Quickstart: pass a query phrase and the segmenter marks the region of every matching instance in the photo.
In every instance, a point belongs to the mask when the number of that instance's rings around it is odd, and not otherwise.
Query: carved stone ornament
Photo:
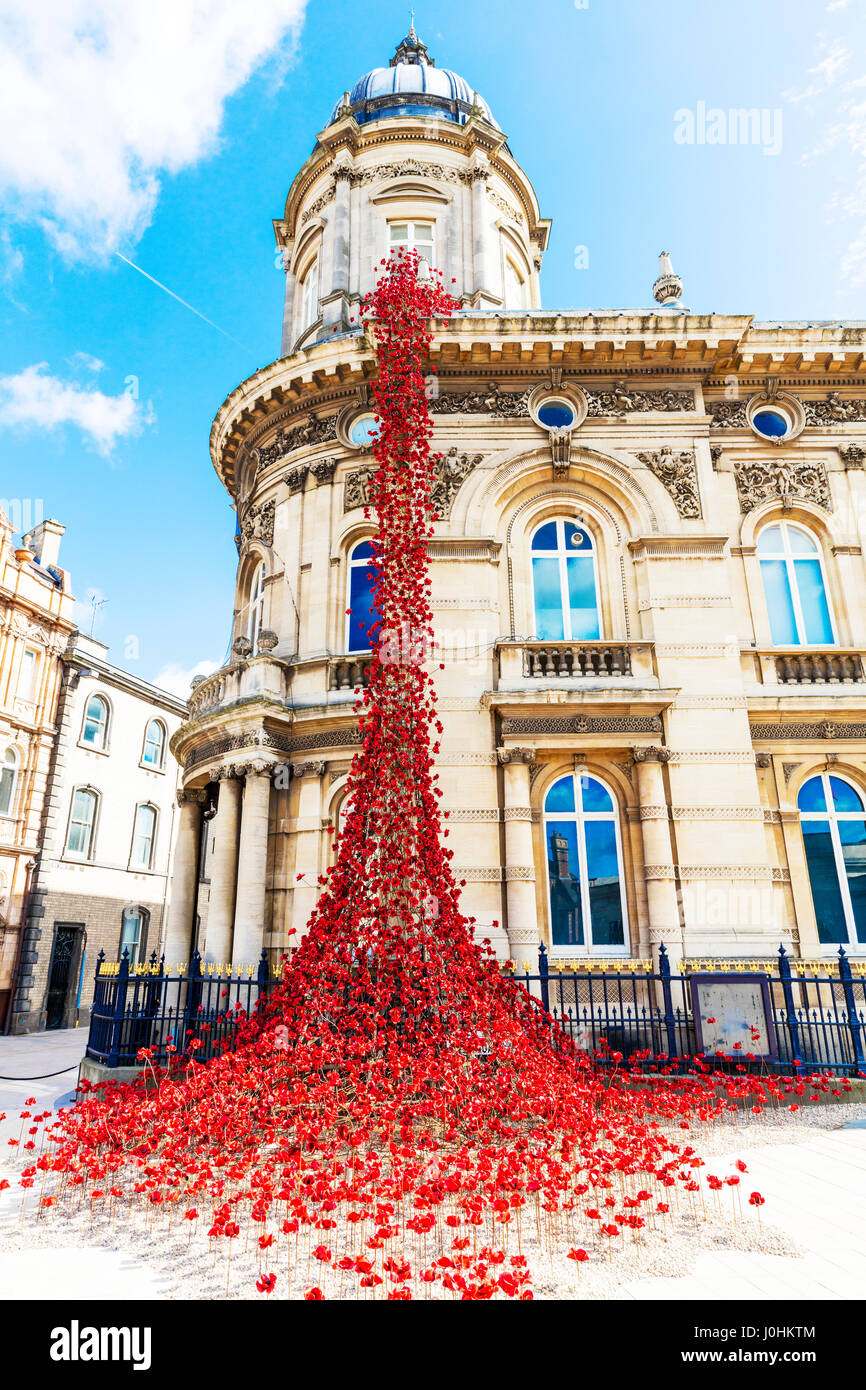
[[[301,465],[287,473],[284,480],[291,494],[296,494],[303,491],[309,469],[308,465]]]
[[[567,718],[509,718],[502,721],[502,734],[518,735],[553,735],[570,736],[574,734],[638,734],[661,735],[663,726],[658,716],[624,716],[602,717],[579,715]]]
[[[504,392],[497,382],[490,382],[486,389],[478,389],[460,393],[442,393],[430,403],[432,414],[488,414],[495,418],[530,418],[529,398],[532,393],[531,389],[521,392]]]
[[[178,807],[190,804],[204,805],[207,798],[207,794],[205,788],[199,789],[181,789],[176,793]]]
[[[441,519],[448,520],[455,497],[464,481],[485,456],[481,454],[472,455],[460,453],[456,445],[435,462],[433,483],[431,489],[431,506]],[[370,484],[376,472],[376,465],[362,465],[347,474],[344,487],[344,512],[370,505]]]
[[[296,449],[327,442],[337,439],[336,426],[337,416],[333,414],[321,419],[315,412],[311,412],[308,418],[291,428],[280,427],[272,443],[254,450],[257,472],[278,461]]]
[[[768,459],[760,461],[745,461],[735,464],[734,472],[741,508],[744,514],[768,500],[781,499],[784,510],[789,509],[795,499],[812,502],[828,511],[832,510],[829,482],[825,466],[821,461]]]
[[[267,654],[273,651],[278,644],[279,640],[278,634],[270,629],[264,628],[258,633],[257,650],[259,655]]]
[[[712,428],[737,428],[746,427],[748,423],[746,409],[746,402],[725,400],[709,402],[708,412],[712,418]]]
[[[601,392],[585,391],[588,404],[588,415],[597,417],[612,415],[621,417],[634,412],[660,411],[669,412],[695,412],[695,394],[691,391],[675,391],[671,389],[639,391],[630,391],[627,381],[623,380],[616,383],[611,391]]]
[[[833,391],[828,394],[826,401],[803,401],[807,425],[819,426],[848,421],[866,421],[866,399],[862,398],[843,399],[837,391]]]
[[[270,548],[273,544],[276,500],[270,499],[248,509],[241,520],[241,532],[238,538],[240,550],[252,540],[258,540]]]
[[[856,444],[839,449],[840,456],[848,469],[853,468],[863,468],[866,463],[866,449]]]
[[[252,654],[252,644],[248,637],[241,635],[234,640],[232,644],[232,652],[241,659],[246,659]]]
[[[531,748],[498,748],[497,753],[499,763],[503,765],[522,763],[528,765],[535,764],[536,750]]]
[[[671,759],[671,749],[650,745],[649,747],[636,747],[631,751],[635,764],[654,762],[665,764],[669,763]]]
[[[659,479],[672,498],[682,518],[700,518],[702,514],[694,452],[689,450],[674,450],[668,445],[657,451],[637,453],[637,458],[648,466]]]
[[[324,761],[308,761],[299,763],[292,764],[292,776],[298,779],[318,777],[323,777],[325,770],[325,765]]]
[[[573,434],[572,428],[549,430],[549,439],[554,478],[562,478],[567,477],[570,463]]]
[[[437,163],[432,163],[411,158],[407,158],[397,162],[383,164],[368,168],[351,171],[349,175],[352,186],[362,186],[370,183],[411,176],[426,178],[436,181],[454,184],[470,184],[473,176],[472,172],[448,167]]]
[[[337,459],[327,459],[314,463],[310,467],[310,471],[315,479],[317,486],[328,485],[332,483],[333,479],[338,463]]]

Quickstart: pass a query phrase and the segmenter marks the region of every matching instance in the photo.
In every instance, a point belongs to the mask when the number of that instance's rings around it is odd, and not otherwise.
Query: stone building
[[[144,961],[160,944],[171,862],[179,771],[168,744],[185,714],[185,703],[108,662],[104,643],[75,631],[62,654],[63,678],[56,714],[56,737],[44,811],[40,856],[30,892],[24,950],[13,1007],[13,1029],[18,1032],[70,1026],[88,1021],[97,956],[102,949],[112,962],[127,950],[132,966]]]
[[[364,677],[371,523],[362,515],[371,469],[373,348],[359,327],[359,305],[390,249],[409,245],[442,270],[463,311],[435,327],[429,378],[440,514],[430,546],[435,621],[445,670],[436,674],[445,731],[438,765],[464,904],[501,956],[531,960],[541,941],[559,958],[649,958],[664,941],[671,957],[770,958],[783,941],[804,958],[866,949],[866,673],[866,576],[862,548],[866,476],[866,324],[757,322],[751,315],[691,313],[666,255],[649,307],[611,313],[542,308],[538,276],[551,227],[488,106],[461,77],[437,67],[413,30],[387,66],[366,75],[339,102],[292,185],[275,230],[287,274],[281,357],[240,385],[219,409],[211,434],[212,462],[238,509],[239,562],[232,659],[193,690],[187,720],[171,741],[183,769],[182,805],[167,953],[180,960],[195,939],[211,959],[254,960],[262,946],[277,954],[307,921],[330,849],[323,829],[339,816],[357,733],[353,689]],[[203,812],[216,804],[205,866],[211,889],[206,913],[196,912]]]
[[[60,541],[66,528],[51,520],[44,520],[15,545],[11,520],[0,510],[0,1028],[8,1021],[13,974],[20,959],[23,942],[21,927],[38,852],[45,797],[54,739],[55,716],[62,675],[61,656],[74,625],[72,614],[74,603],[67,573],[58,567]]]

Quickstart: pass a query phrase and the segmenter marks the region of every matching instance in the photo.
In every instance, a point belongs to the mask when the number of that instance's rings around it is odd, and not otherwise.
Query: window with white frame
[[[861,793],[847,780],[835,774],[822,773],[807,780],[799,793],[798,805],[819,941],[826,946],[866,949],[866,811]]]
[[[86,704],[82,732],[82,742],[86,745],[95,749],[103,750],[107,747],[109,723],[109,707],[108,702],[103,696],[94,694],[89,697]]]
[[[361,541],[350,551],[349,566],[346,636],[346,649],[348,653],[363,652],[371,649],[370,629],[376,620],[374,605],[374,575],[371,541]]]
[[[504,297],[505,307],[511,309],[524,309],[529,308],[526,282],[517,266],[511,258],[506,256],[504,271]]]
[[[143,957],[149,914],[143,907],[137,905],[125,908],[122,915],[121,932],[118,955],[121,960],[125,952],[128,952],[128,960],[130,967],[139,964]]]
[[[834,645],[836,640],[828,599],[823,557],[819,544],[810,532],[796,522],[781,521],[764,528],[758,537],[757,548],[774,646]]]
[[[33,700],[35,692],[37,664],[38,660],[37,653],[31,649],[25,649],[22,658],[22,663],[19,675],[18,686],[18,693],[20,698],[28,702]]]
[[[319,268],[318,255],[311,262],[301,283],[301,315],[299,329],[303,331],[311,326],[318,319]]]
[[[66,850],[68,855],[75,858],[88,859],[93,857],[95,825],[98,802],[97,792],[87,788],[78,788],[73,792]]]
[[[15,749],[10,748],[5,752],[2,764],[0,768],[0,816],[10,816],[14,814],[16,792],[19,769],[19,758]]]
[[[401,249],[405,251],[416,251],[421,261],[425,263],[428,270],[434,263],[434,225],[429,222],[409,221],[389,224],[389,253],[393,254]],[[423,273],[425,266],[419,263],[419,270]]]
[[[263,562],[255,570],[251,578],[248,591],[249,596],[239,615],[239,630],[248,637],[254,654],[256,652],[258,637],[263,625],[263,614],[266,570]]]
[[[534,533],[531,546],[535,638],[548,641],[591,641],[600,638],[600,610],[596,551],[592,537],[588,530],[566,517],[542,523]]]
[[[141,804],[136,807],[130,862],[131,867],[148,870],[152,867],[157,815],[156,808],[148,804]]]
[[[575,771],[556,781],[546,795],[544,806],[544,829],[548,882],[551,943],[552,951],[561,954],[624,954],[628,940],[626,899],[618,812],[611,791],[596,777]]]
[[[165,739],[165,728],[160,720],[155,719],[148,722],[145,732],[142,761],[146,767],[158,769],[163,766]]]

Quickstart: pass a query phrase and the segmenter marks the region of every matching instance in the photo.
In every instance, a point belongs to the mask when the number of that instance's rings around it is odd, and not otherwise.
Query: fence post
[[[198,1014],[202,991],[201,955],[196,949],[189,960],[186,996],[186,1005],[183,1015],[183,1036],[174,1040],[178,1055],[187,1052],[189,1047],[189,1033],[194,1031],[194,1026],[198,1021]]]
[[[668,1055],[669,1059],[673,1060],[678,1056],[676,1026],[676,1021],[673,1008],[670,961],[663,941],[659,948],[659,972],[662,988],[665,1027],[666,1031]]]
[[[782,986],[793,1058],[801,1058],[801,1046],[799,1032],[799,1026],[796,1019],[792,985],[790,962],[783,944],[779,947],[779,973]]]
[[[117,986],[114,998],[114,1007],[111,1020],[111,1037],[108,1061],[107,1065],[115,1068],[118,1064],[126,1002],[129,974],[129,951],[125,949],[121,958],[117,980]]]
[[[864,1070],[864,1059],[861,1035],[862,1026],[858,1019],[850,962],[843,947],[839,948],[839,975],[844,991],[855,1062],[858,1072]]]
[[[550,1013],[549,1004],[549,961],[544,943],[542,942],[539,947],[539,954],[538,961],[540,982],[541,1002],[546,1013]]]

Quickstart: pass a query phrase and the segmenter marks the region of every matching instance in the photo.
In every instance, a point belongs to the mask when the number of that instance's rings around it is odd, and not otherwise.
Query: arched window
[[[87,700],[82,731],[82,742],[91,748],[103,750],[107,747],[109,726],[109,708],[108,701],[100,695],[93,694]]]
[[[850,783],[838,776],[824,773],[807,780],[799,793],[798,804],[819,939],[824,945],[866,945],[866,813],[861,795]]]
[[[66,848],[68,856],[84,859],[93,858],[95,825],[98,800],[97,792],[87,788],[77,788],[73,794]]]
[[[511,309],[524,309],[528,308],[526,281],[515,263],[507,256],[505,262],[504,275],[505,307]]]
[[[766,527],[759,536],[757,545],[773,643],[778,646],[833,645],[835,637],[828,601],[823,559],[820,547],[812,535],[796,523],[781,521]]]
[[[548,790],[544,810],[544,829],[548,876],[552,950],[561,954],[586,953],[623,953],[627,944],[627,915],[618,816],[612,795],[600,779],[576,772],[560,779]]]
[[[10,747],[5,753],[0,770],[0,816],[12,816],[14,812],[15,798],[19,767],[18,753]]]
[[[142,761],[145,766],[158,769],[163,766],[165,739],[165,727],[159,719],[153,719],[146,725]]]
[[[368,651],[371,647],[369,631],[376,618],[373,606],[374,574],[372,560],[372,547],[370,541],[361,541],[350,552],[347,608],[351,611],[347,617],[346,640],[346,649],[349,653]]]
[[[254,654],[256,653],[258,637],[263,625],[264,593],[266,569],[262,562],[253,573],[248,590],[248,600],[241,610],[239,617],[239,630],[249,639]]]
[[[148,870],[152,867],[157,815],[156,808],[148,804],[141,804],[136,807],[130,863],[130,867]]]
[[[123,912],[118,957],[122,958],[125,951],[129,952],[129,966],[137,965],[143,958],[145,947],[149,917],[148,911],[139,905],[125,908]]]
[[[311,326],[318,317],[318,256],[310,264],[301,286],[301,319],[299,327],[302,332]]]
[[[535,634],[538,639],[549,641],[588,641],[600,638],[599,605],[596,556],[592,537],[588,531],[568,519],[561,518],[542,524],[535,532],[532,541],[532,564]]]

